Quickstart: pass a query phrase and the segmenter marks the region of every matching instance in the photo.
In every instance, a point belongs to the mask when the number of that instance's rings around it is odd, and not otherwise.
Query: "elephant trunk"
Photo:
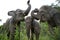
[[[27,5],[28,3],[28,7],[24,13],[25,16],[28,15],[28,14],[31,9],[31,4],[29,4],[30,0],[28,0]]]
[[[31,13],[31,16],[35,19],[39,20],[39,17],[38,12],[33,10]],[[36,13],[38,14],[33,14]]]

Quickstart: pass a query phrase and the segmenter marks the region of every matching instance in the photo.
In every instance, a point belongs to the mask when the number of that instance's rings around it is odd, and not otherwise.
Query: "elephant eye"
[[[43,16],[44,16],[44,14],[40,14]]]
[[[20,16],[24,16],[23,13],[19,13]]]

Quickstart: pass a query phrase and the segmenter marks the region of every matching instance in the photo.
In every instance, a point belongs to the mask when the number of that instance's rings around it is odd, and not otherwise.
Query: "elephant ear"
[[[28,7],[24,12],[24,16],[27,16],[31,9],[31,7],[30,0],[28,0],[27,3]]]
[[[58,11],[56,9],[52,8],[49,12],[49,13],[52,18],[54,14],[58,13]]]
[[[9,11],[8,14],[10,16],[15,16],[15,11]]]

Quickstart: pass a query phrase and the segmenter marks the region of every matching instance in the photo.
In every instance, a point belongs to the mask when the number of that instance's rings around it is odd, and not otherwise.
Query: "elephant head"
[[[32,18],[39,20],[39,13],[38,15],[39,11],[36,7],[34,10],[32,10],[31,14]],[[35,13],[37,14],[34,14]]]
[[[39,19],[40,19],[41,22],[44,22],[50,20],[54,15],[55,14],[58,12],[56,9],[50,6],[46,5],[42,6],[37,12],[37,15],[33,14],[36,12],[34,11],[33,10],[31,14],[34,18]],[[35,10],[36,10],[36,9],[35,8]]]
[[[39,10],[40,20],[42,22],[49,21],[53,18],[54,14],[56,14],[58,12],[57,9],[56,9],[53,7],[47,5],[43,5]]]
[[[9,10],[8,15],[14,17],[14,19],[18,21],[23,20],[24,20],[24,17],[28,15],[29,11],[31,10],[31,6],[29,2],[31,1],[29,0],[28,1],[27,3],[28,7],[26,10],[17,9],[16,11],[10,11]]]

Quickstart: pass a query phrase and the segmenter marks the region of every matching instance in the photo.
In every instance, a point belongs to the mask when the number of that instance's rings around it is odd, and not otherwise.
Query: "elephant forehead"
[[[30,17],[28,17],[24,20],[27,22],[31,22],[32,18]]]
[[[21,9],[17,9],[16,11],[23,11]]]
[[[24,12],[24,10],[18,9],[17,8],[16,12]]]
[[[38,11],[47,11],[45,9],[41,9]]]
[[[25,22],[30,22],[32,20],[29,18],[25,20],[27,21]]]

